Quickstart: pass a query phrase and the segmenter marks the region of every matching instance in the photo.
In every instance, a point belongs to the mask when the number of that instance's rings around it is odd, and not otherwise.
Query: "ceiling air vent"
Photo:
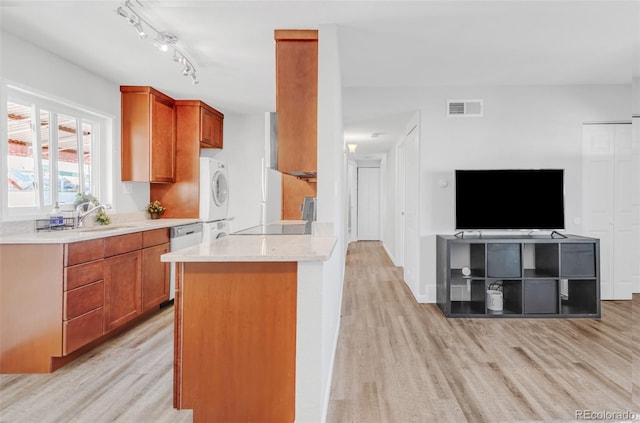
[[[483,100],[447,100],[447,117],[482,117],[483,113]]]

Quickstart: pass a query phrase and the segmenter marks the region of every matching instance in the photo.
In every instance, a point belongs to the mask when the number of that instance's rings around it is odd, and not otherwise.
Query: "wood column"
[[[179,263],[178,270],[184,272],[179,280],[176,295],[175,406],[194,410],[194,422],[294,422],[295,414],[296,314],[297,310],[297,262],[246,263],[207,262],[203,263]]]

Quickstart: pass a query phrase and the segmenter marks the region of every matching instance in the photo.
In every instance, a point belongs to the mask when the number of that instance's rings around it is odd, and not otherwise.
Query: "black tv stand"
[[[437,304],[447,317],[577,317],[600,318],[600,268],[598,239],[560,233],[551,236],[513,235],[487,235],[465,238],[458,235],[437,235]]]
[[[566,240],[567,236],[554,230],[555,231],[552,231],[550,235],[552,239],[553,237],[554,239],[554,235],[555,235]]]

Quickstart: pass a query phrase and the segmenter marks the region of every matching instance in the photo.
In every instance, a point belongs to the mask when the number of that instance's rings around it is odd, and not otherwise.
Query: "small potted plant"
[[[105,211],[104,209],[100,209],[97,214],[95,220],[97,224],[102,225],[108,225],[111,223],[111,219]]]
[[[146,211],[150,214],[151,219],[158,219],[160,216],[167,209],[157,200],[155,200],[147,205]]]

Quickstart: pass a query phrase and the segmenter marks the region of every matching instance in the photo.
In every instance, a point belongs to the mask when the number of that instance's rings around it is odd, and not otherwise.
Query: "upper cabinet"
[[[278,114],[278,171],[285,173],[297,174],[304,173],[315,173],[317,169],[317,121],[318,53],[318,30],[276,30],[274,34],[276,43],[276,110]]]
[[[204,103],[200,102],[200,148],[223,148],[223,123],[224,115],[215,109],[209,106]]]
[[[178,116],[178,126],[185,126],[182,132],[187,129],[195,130],[198,133],[190,133],[187,137],[197,140],[201,148],[223,148],[223,123],[224,115],[214,108],[199,100],[176,100],[175,104],[179,111]]]
[[[121,150],[121,181],[157,182],[161,183],[174,182],[175,178],[176,124],[175,101],[169,97],[151,87],[145,86],[121,86],[122,115]]]

